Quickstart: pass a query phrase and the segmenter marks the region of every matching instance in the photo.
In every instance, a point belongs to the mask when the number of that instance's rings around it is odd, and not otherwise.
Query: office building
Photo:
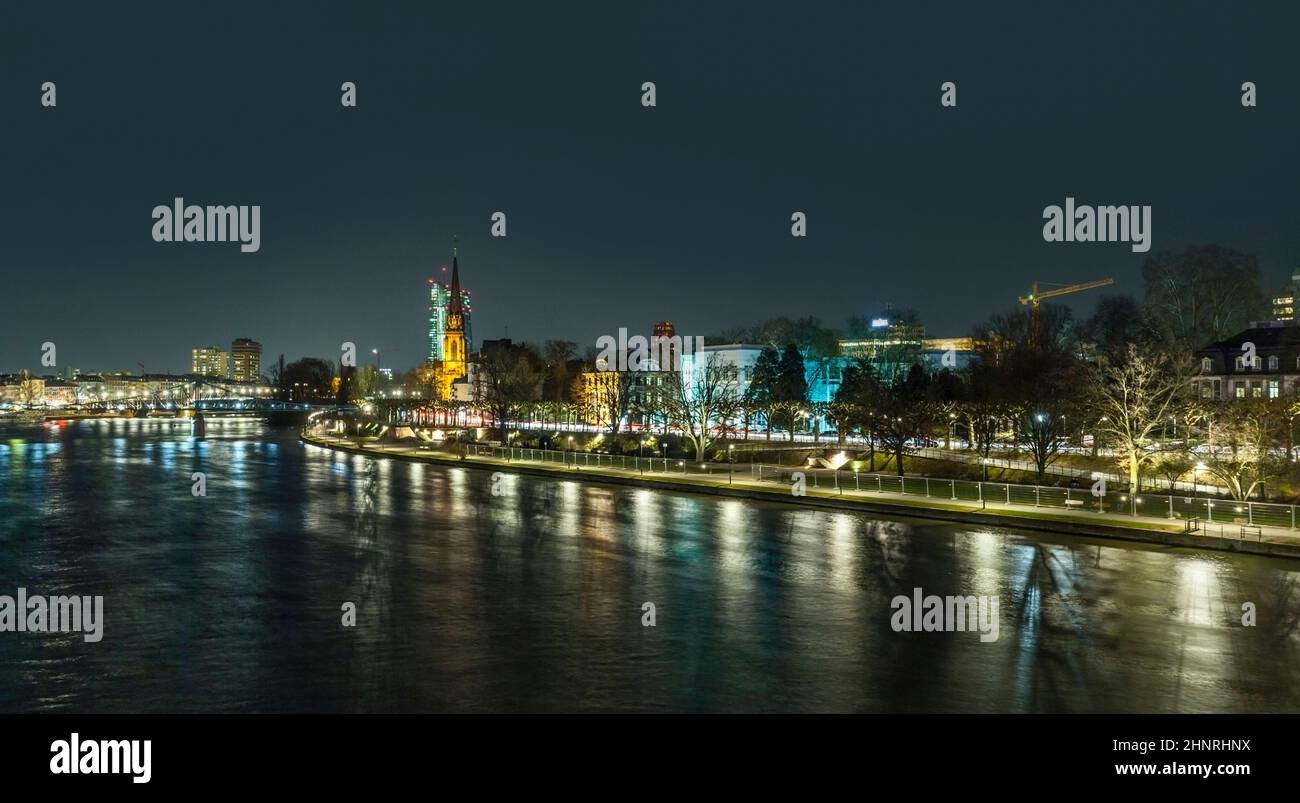
[[[229,378],[229,353],[218,346],[212,345],[192,349],[192,360],[191,373],[196,375],[217,377],[223,379]]]
[[[258,381],[261,375],[260,366],[262,351],[262,344],[247,338],[237,338],[232,343],[230,354],[232,366],[230,378],[235,381],[244,382]]]

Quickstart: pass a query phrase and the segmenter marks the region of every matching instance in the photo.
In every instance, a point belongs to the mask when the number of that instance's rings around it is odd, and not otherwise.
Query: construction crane
[[[1040,285],[1053,285],[1053,283],[1034,281],[1027,296],[1019,296],[1019,304],[1031,306],[1031,332],[1036,346],[1040,341],[1039,305],[1042,300],[1055,297],[1110,285],[1114,283],[1113,278],[1108,277],[1101,279],[1079,283],[1062,285],[1056,284],[1050,289],[1040,291]]]

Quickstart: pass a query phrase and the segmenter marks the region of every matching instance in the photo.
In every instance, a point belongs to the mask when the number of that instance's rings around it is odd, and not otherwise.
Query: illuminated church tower
[[[465,326],[465,312],[459,278],[457,246],[453,245],[453,260],[450,293],[442,340],[442,357],[438,370],[437,378],[438,394],[441,399],[452,399],[453,385],[457,380],[466,378],[467,344]]]
[[[450,290],[447,282],[448,268],[444,264],[441,268],[442,280],[429,277],[429,304],[428,347],[427,362],[434,366],[443,360],[443,341],[450,298]],[[474,348],[472,310],[470,292],[462,288],[461,300],[464,324],[466,351],[472,353]]]

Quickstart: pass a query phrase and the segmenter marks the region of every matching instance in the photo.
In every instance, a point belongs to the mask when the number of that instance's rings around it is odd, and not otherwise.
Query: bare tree
[[[1252,255],[1214,245],[1187,247],[1183,252],[1166,251],[1148,256],[1142,267],[1146,301],[1152,324],[1178,353],[1188,353],[1211,342],[1221,340],[1242,329],[1264,306],[1264,294],[1261,289],[1258,259]]]
[[[590,402],[595,425],[608,428],[611,435],[619,434],[622,423],[629,413],[634,393],[639,377],[637,372],[627,371],[598,371],[591,392]]]
[[[1178,401],[1187,384],[1185,379],[1166,354],[1151,348],[1140,348],[1130,343],[1123,358],[1118,360],[1102,357],[1090,374],[1090,399],[1100,420],[1098,427],[1124,456],[1127,464],[1131,491],[1137,492],[1142,468],[1154,462],[1157,453],[1167,450],[1157,438],[1178,411]]]
[[[525,345],[499,341],[481,349],[475,368],[480,400],[490,413],[500,439],[504,442],[506,425],[509,420],[538,398],[543,377],[539,358],[532,349]]]
[[[1011,403],[1009,419],[1020,446],[1028,450],[1034,463],[1038,481],[1042,482],[1049,466],[1059,457],[1066,440],[1066,422],[1078,418],[1080,397],[1078,389],[1080,367],[1076,331],[1069,308],[1044,303],[1036,313],[1023,306],[995,315],[974,331],[980,343],[980,360],[994,370],[999,390]]]
[[[1208,429],[1207,448],[1204,452],[1205,470],[1226,485],[1235,500],[1245,500],[1264,487],[1266,482],[1281,473],[1281,463],[1271,455],[1271,447],[1277,440],[1284,425],[1282,408],[1271,399],[1253,397],[1224,402],[1211,407],[1207,419]]]
[[[959,413],[967,423],[969,444],[980,455],[984,481],[988,479],[988,467],[991,453],[997,442],[998,433],[1016,413],[1015,403],[1008,395],[997,366],[975,361],[965,369],[963,394],[958,404]]]
[[[939,417],[940,404],[935,395],[936,387],[931,378],[920,365],[913,364],[906,374],[896,377],[892,383],[868,382],[865,386],[868,396],[863,405],[874,413],[868,416],[867,424],[872,436],[895,459],[897,475],[901,477],[905,474],[904,457],[912,446],[930,432]]]
[[[718,354],[712,353],[703,365],[694,364],[689,372],[674,372],[663,397],[669,426],[678,429],[696,451],[696,461],[705,461],[708,447],[714,442],[714,430],[726,427],[740,408],[738,393],[728,367]]]
[[[33,377],[28,370],[24,369],[20,372],[19,378],[18,397],[20,402],[26,407],[34,407],[43,397],[43,380]]]

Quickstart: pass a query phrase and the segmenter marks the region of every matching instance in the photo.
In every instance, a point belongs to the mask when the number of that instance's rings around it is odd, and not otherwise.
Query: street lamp
[[[728,446],[729,462],[729,484],[733,484],[734,470],[734,443]]]
[[[1094,432],[1094,440],[1092,452],[1092,457],[1097,457],[1099,453],[1100,443],[1100,429],[1102,425],[1109,421],[1108,416],[1104,415],[1100,417],[1100,418]]]

